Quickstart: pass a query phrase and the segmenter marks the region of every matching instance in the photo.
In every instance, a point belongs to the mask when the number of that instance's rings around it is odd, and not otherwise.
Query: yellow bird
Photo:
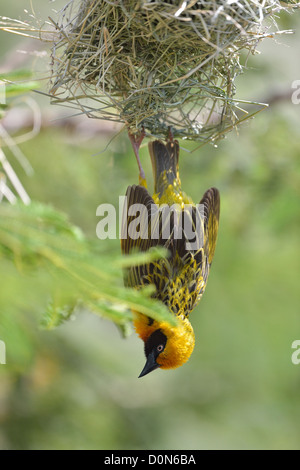
[[[127,201],[123,214],[121,248],[123,254],[128,254],[133,250],[146,251],[155,246],[162,246],[168,249],[168,256],[146,265],[129,267],[125,275],[125,285],[139,289],[152,283],[156,288],[153,296],[163,302],[177,319],[176,325],[172,326],[166,321],[160,322],[138,312],[134,312],[134,324],[136,332],[144,342],[146,359],[146,363],[139,378],[158,368],[167,369],[179,367],[188,360],[194,348],[195,338],[189,315],[203,295],[215,250],[219,223],[220,201],[219,191],[215,188],[208,189],[197,207],[181,189],[178,166],[179,156],[179,143],[171,137],[165,145],[160,139],[149,143],[154,181],[154,194],[152,198],[146,188],[145,176],[139,159],[138,150],[142,137],[134,148],[140,171],[140,185],[129,186],[126,193]],[[132,231],[131,222],[136,230]]]

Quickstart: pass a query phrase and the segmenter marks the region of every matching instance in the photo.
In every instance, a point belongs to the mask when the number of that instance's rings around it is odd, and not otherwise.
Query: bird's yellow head
[[[144,342],[145,346],[146,364],[139,377],[143,376],[159,367],[163,369],[177,368],[182,365],[188,360],[192,353],[194,348],[195,340],[193,329],[188,319],[182,315],[177,317],[177,324],[173,327],[167,322],[157,322],[142,314],[135,313],[134,324],[137,333]]]

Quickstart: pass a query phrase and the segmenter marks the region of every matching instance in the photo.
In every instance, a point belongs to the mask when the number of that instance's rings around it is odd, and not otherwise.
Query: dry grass
[[[53,103],[72,107],[89,117],[121,122],[135,135],[143,126],[149,136],[164,137],[170,125],[175,136],[204,142],[216,140],[249,116],[235,99],[235,78],[244,70],[240,63],[241,51],[247,50],[254,54],[258,42],[266,37],[272,37],[278,33],[274,17],[284,6],[277,0],[193,0],[189,1],[93,0],[70,0],[56,19],[50,19],[55,29],[51,56],[52,76],[49,91]],[[264,105],[248,102],[254,106],[251,116]],[[271,18],[268,26],[264,21]]]

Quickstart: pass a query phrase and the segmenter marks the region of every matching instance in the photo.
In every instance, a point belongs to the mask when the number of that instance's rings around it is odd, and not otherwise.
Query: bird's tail
[[[149,143],[149,151],[151,158],[154,182],[154,190],[160,197],[169,185],[176,186],[180,191],[179,165],[179,143],[175,140],[170,141],[165,144],[158,140],[154,141]]]

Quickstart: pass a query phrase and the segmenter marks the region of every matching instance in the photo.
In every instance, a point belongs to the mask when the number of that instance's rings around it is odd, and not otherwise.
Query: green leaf
[[[14,70],[7,73],[4,73],[0,74],[0,80],[13,82],[17,80],[31,80],[33,76],[32,70],[28,69],[17,69],[19,70]]]
[[[40,304],[40,313],[44,311],[41,322],[42,326],[47,329],[54,328],[69,319],[77,305],[85,305],[94,313],[109,319],[122,327],[124,331],[129,330],[127,326],[132,320],[132,309],[157,320],[168,321],[172,324],[176,324],[176,319],[162,303],[152,298],[153,290],[152,286],[139,290],[124,288],[122,267],[134,262],[135,264],[148,262],[164,255],[163,250],[153,250],[146,254],[136,254],[124,258],[121,254],[117,255],[100,249],[98,245],[86,239],[80,229],[71,224],[65,215],[48,206],[33,202],[30,206],[0,204],[0,274],[1,280],[11,270],[11,276],[5,302],[12,308],[19,308],[19,300],[29,308],[28,302]],[[5,307],[0,297],[0,309]]]
[[[73,313],[76,305],[55,306],[53,301],[49,302],[49,303],[40,323],[41,327],[47,330],[50,330],[60,325],[69,319]]]

